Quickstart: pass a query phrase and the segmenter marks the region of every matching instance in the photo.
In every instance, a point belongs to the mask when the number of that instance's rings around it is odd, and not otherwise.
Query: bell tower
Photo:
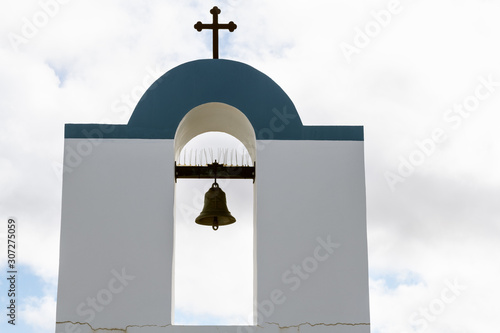
[[[292,101],[276,83],[260,71],[240,62],[218,59],[191,61],[172,69],[159,78],[144,94],[126,125],[83,124],[65,124],[63,192],[56,332],[173,332],[277,332],[283,330],[310,332],[370,333],[369,309],[363,126],[304,126]],[[172,322],[174,237],[174,191],[176,178],[194,172],[178,166],[181,149],[195,136],[213,130],[229,133],[244,144],[252,160],[248,169],[238,171],[237,176],[254,178],[254,272],[253,281],[254,322],[244,326],[176,326]],[[214,171],[223,178],[224,168],[211,165],[196,171],[210,178]]]

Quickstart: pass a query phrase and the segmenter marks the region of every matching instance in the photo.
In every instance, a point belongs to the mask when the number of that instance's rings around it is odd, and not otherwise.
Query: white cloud
[[[55,324],[56,302],[54,298],[50,296],[45,296],[41,298],[31,297],[27,299],[26,304],[21,310],[20,315],[26,322],[38,332],[55,332]]]

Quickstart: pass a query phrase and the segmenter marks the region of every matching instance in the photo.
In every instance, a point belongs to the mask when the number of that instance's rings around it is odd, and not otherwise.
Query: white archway
[[[213,131],[223,132],[233,136],[243,143],[254,162],[256,161],[256,136],[252,125],[246,116],[240,110],[225,103],[213,102],[197,106],[188,112],[180,122],[174,137],[174,144],[175,160],[179,161],[179,155],[183,147],[193,138],[202,133]]]
[[[206,302],[200,299],[189,308],[199,318],[203,318],[195,325],[248,325],[253,323],[256,292],[255,285],[255,236],[254,232],[255,220],[254,185],[251,179],[242,180],[222,179],[218,181],[228,197],[228,208],[238,220],[234,225],[221,228],[217,232],[194,223],[194,219],[199,213],[203,205],[203,196],[213,180],[178,179],[175,188],[174,261],[172,317],[174,325],[193,325],[185,322],[184,297],[192,297],[193,293],[208,295],[214,300],[223,299],[223,295],[230,291],[218,289],[226,286],[208,286],[208,293],[204,282],[194,280],[205,274],[223,274],[217,279],[221,282],[239,280],[240,288],[245,291],[239,301],[245,302],[242,308],[249,309],[244,318],[237,318],[229,322],[213,322],[214,318],[209,314],[202,311],[207,308],[200,303]],[[188,112],[179,124],[174,139],[174,152],[177,165],[182,164],[181,152],[195,141],[206,135],[211,136],[206,132],[221,132],[233,141],[239,141],[246,149],[253,163],[256,159],[256,139],[253,127],[245,115],[238,109],[226,104],[213,102],[201,105]],[[228,308],[240,308],[229,302],[216,310],[225,316]],[[206,255],[219,253],[224,262],[215,263]],[[246,265],[244,269],[236,269],[241,260]],[[233,274],[224,274],[224,267],[235,272]],[[186,266],[179,266],[181,260],[186,261]],[[202,262],[193,265],[200,257]],[[186,283],[190,283],[191,287],[186,289]],[[194,267],[202,270],[195,273]],[[239,295],[233,290],[233,294]]]

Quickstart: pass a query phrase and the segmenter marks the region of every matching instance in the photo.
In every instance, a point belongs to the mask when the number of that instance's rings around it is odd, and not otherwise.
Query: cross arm
[[[231,32],[233,32],[237,27],[237,25],[232,21],[231,21],[227,24],[219,24],[219,28],[222,29],[227,29]]]
[[[200,21],[198,21],[194,26],[195,29],[200,32],[204,29],[227,29],[231,32],[233,32],[237,27],[237,25],[232,21],[226,24],[216,24],[218,25],[210,24],[204,24]]]
[[[213,24],[204,24],[200,21],[198,21],[194,26],[195,29],[200,32],[204,29],[213,29]]]

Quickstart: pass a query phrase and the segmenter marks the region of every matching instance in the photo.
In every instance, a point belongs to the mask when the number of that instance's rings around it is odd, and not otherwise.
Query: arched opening
[[[255,295],[254,284],[254,185],[252,179],[218,179],[217,182],[226,194],[228,209],[236,219],[236,223],[226,226],[221,226],[216,232],[210,227],[197,225],[194,221],[203,207],[204,195],[213,183],[213,179],[178,179],[175,188],[175,215],[172,317],[174,325],[252,325]],[[221,164],[232,165],[253,165],[255,161],[255,135],[248,119],[238,110],[228,105],[220,103],[208,103],[191,110],[181,122],[175,136],[175,157],[177,165],[205,165],[216,160]]]
[[[200,134],[207,132],[216,131],[226,133],[231,135],[240,141],[246,148],[253,161],[256,161],[256,139],[255,132],[252,125],[246,116],[241,111],[236,108],[224,103],[213,102],[200,105],[189,111],[180,122],[175,135],[174,141],[175,161],[179,160],[181,151],[190,140]]]

